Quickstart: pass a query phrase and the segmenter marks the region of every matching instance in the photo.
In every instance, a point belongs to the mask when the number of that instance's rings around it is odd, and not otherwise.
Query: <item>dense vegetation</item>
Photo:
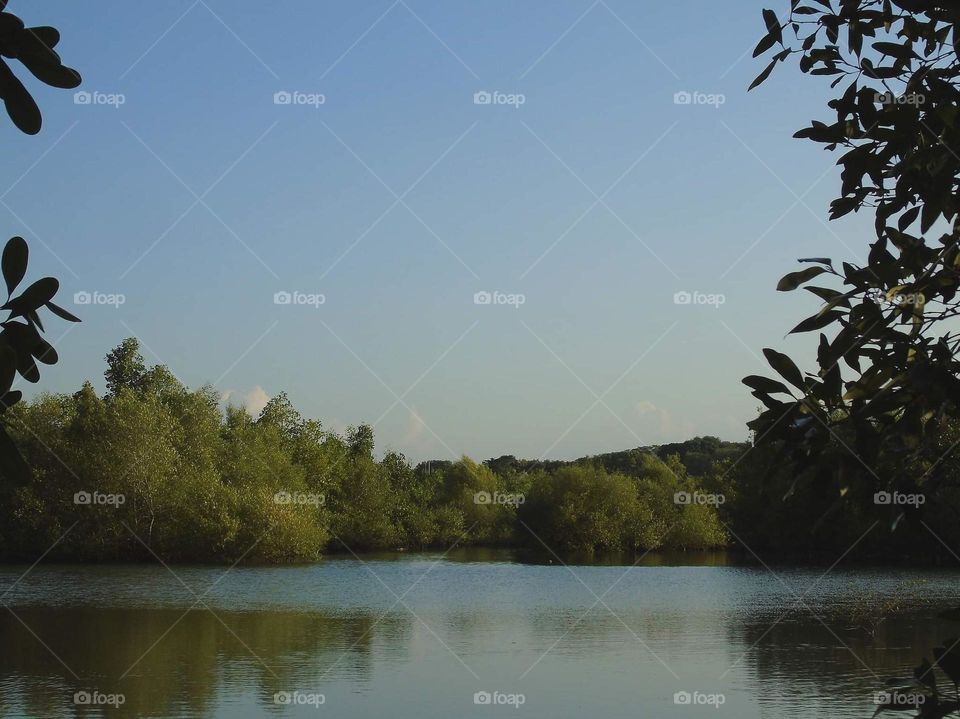
[[[825,116],[794,134],[838,153],[842,184],[830,208],[831,220],[858,211],[873,217],[874,231],[866,263],[842,262],[838,268],[827,256],[801,259],[807,268],[785,275],[776,289],[789,292],[801,287],[824,302],[817,312],[796,325],[791,333],[819,332],[815,372],[803,373],[790,357],[770,348],[763,351],[777,378],[750,376],[743,380],[766,408],[750,425],[767,456],[776,456],[780,470],[803,497],[800,507],[833,535],[853,541],[875,511],[880,497],[887,498],[889,526],[900,538],[897,543],[916,547],[957,546],[957,532],[949,525],[958,505],[957,438],[960,419],[960,336],[955,319],[960,310],[960,7],[945,0],[819,0],[805,4],[792,0],[784,20],[773,9],[762,10],[766,30],[753,55],[773,54],[751,88],[764,83],[778,64],[797,57],[802,72],[829,78],[834,91]],[[877,710],[917,711],[917,716],[936,718],[960,714],[960,643],[953,637],[932,650],[933,664],[926,658],[909,679],[891,680]]]
[[[705,436],[680,443],[592,456],[569,462],[521,460],[508,455],[480,463],[467,459],[412,464],[393,450],[375,458],[373,429],[363,424],[341,435],[301,416],[284,393],[276,396],[255,419],[242,408],[223,405],[212,387],[189,390],[164,366],[146,367],[135,339],[129,339],[107,354],[106,393],[100,397],[89,382],[74,394],[46,394],[13,406],[6,415],[10,432],[34,472],[31,482],[0,485],[0,556],[33,559],[39,548],[53,547],[51,558],[92,561],[126,560],[287,562],[315,560],[322,552],[451,546],[457,544],[524,546],[543,553],[641,552],[652,549],[701,549],[745,544],[749,550],[787,552],[846,549],[873,524],[904,508],[873,504],[870,512],[845,508],[814,530],[810,518],[823,515],[833,498],[805,485],[793,487],[795,477],[778,466],[775,452]],[[954,535],[960,494],[945,490],[933,500],[909,509],[949,541]],[[903,543],[911,535],[877,532],[858,543],[857,552],[932,553],[929,545]]]
[[[100,397],[89,382],[73,395],[49,394],[13,406],[6,417],[10,431],[33,469],[34,479],[24,486],[9,484],[2,488],[0,552],[9,557],[30,557],[56,542],[52,557],[82,560],[136,560],[157,557],[175,561],[294,561],[315,559],[322,551],[388,548],[448,547],[455,543],[545,545],[558,552],[635,551],[660,547],[701,548],[723,545],[728,540],[714,505],[675,503],[675,493],[701,491],[676,455],[660,459],[654,452],[642,450],[546,466],[504,458],[479,465],[466,457],[456,462],[430,462],[414,467],[400,454],[390,451],[375,460],[373,429],[362,424],[342,436],[300,416],[284,394],[273,398],[256,419],[239,407],[224,407],[211,387],[189,390],[164,366],[145,367],[136,340],[128,339],[107,355],[106,394]]]

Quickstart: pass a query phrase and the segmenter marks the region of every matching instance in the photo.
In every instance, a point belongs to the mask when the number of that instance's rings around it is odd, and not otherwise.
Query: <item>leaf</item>
[[[939,217],[940,211],[936,203],[929,200],[922,206],[921,219],[921,232],[926,234],[929,230]]]
[[[7,288],[9,297],[22,280],[26,272],[28,261],[29,252],[27,244],[22,237],[16,236],[8,241],[3,251],[0,261],[2,272]]]
[[[772,47],[776,43],[776,39],[774,35],[767,33],[759,42],[755,48],[752,55],[754,58],[764,53]]]
[[[38,79],[50,86],[63,89],[72,89],[78,87],[82,81],[80,74],[75,70],[60,64],[47,64],[34,57],[23,56],[19,58],[30,72]]]
[[[37,37],[45,46],[51,50],[56,47],[60,40],[60,34],[57,29],[49,26],[39,26],[37,27],[27,28],[26,31]]]
[[[55,348],[47,342],[41,337],[37,337],[36,343],[31,350],[31,354],[40,362],[44,364],[51,365],[56,364],[59,358]]]
[[[26,317],[28,321],[37,326],[41,332],[45,331],[41,320],[36,310],[31,310],[26,313]]]
[[[894,57],[900,60],[908,60],[917,57],[912,48],[909,44],[902,45],[890,42],[876,42],[871,45],[874,49],[886,55]]]
[[[919,206],[915,206],[902,214],[898,219],[898,227],[901,232],[905,231],[917,218],[921,209]]]
[[[33,135],[39,133],[42,125],[42,117],[38,106],[27,90],[5,62],[0,59],[0,93],[9,116],[17,128],[26,134]]]
[[[81,322],[81,320],[66,310],[55,304],[51,300],[44,304],[51,312],[62,319],[72,322]]]
[[[744,385],[763,393],[777,393],[790,394],[790,390],[781,382],[757,375],[750,375],[741,380]]]
[[[16,353],[10,345],[5,341],[0,344],[0,394],[6,394],[11,388],[15,378],[17,365],[17,357]]]
[[[820,298],[825,302],[829,302],[845,296],[844,294],[834,289],[809,285],[803,288],[804,289]]]
[[[37,309],[50,301],[59,289],[59,281],[52,277],[45,277],[33,283],[17,297],[7,302],[2,308],[9,309],[16,314],[24,314]]]
[[[782,42],[782,27],[776,13],[772,10],[768,9],[763,9],[762,14],[768,33],[774,37],[776,42]]]
[[[39,382],[40,374],[33,357],[29,354],[22,354],[18,358],[17,370],[22,377],[31,383],[35,383]]]
[[[754,80],[748,88],[748,92],[758,86],[768,78],[772,71],[778,60],[774,58],[768,65]]]
[[[792,360],[786,355],[769,348],[764,348],[763,353],[771,367],[786,380],[798,388],[805,391],[805,386],[802,374]]]
[[[795,290],[798,286],[827,271],[824,267],[811,267],[798,271],[785,275],[779,282],[776,289],[782,292]]]
[[[832,323],[840,317],[844,316],[843,312],[835,310],[822,314],[818,314],[810,317],[804,320],[794,327],[788,334],[801,333],[820,329]]]
[[[0,413],[13,406],[19,402],[22,398],[22,392],[18,390],[14,390],[6,393],[0,399]]]

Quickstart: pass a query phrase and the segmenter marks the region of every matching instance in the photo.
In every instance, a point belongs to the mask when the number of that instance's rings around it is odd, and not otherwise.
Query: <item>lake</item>
[[[636,566],[524,563],[508,550],[456,550],[450,553],[403,553],[329,558],[315,565],[289,567],[35,566],[0,566],[0,637],[0,716],[315,717],[578,717],[871,717],[874,693],[888,676],[909,674],[925,652],[960,629],[960,625],[935,618],[938,611],[959,604],[960,571],[949,569],[890,569],[739,565],[723,555],[648,556]],[[866,594],[903,594],[905,610],[883,623],[873,638],[836,615]]]

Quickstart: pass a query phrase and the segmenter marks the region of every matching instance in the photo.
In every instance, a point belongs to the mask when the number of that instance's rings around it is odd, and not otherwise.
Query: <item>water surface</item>
[[[190,717],[330,716],[343,717],[606,717],[870,717],[874,693],[888,676],[909,674],[925,652],[960,628],[935,616],[940,609],[959,605],[960,571],[853,568],[736,566],[719,557],[648,557],[639,566],[522,564],[509,552],[474,551],[335,557],[315,565],[290,567],[35,566],[0,566],[0,639],[0,717],[121,716]],[[874,637],[849,625],[843,611],[869,595],[902,595],[905,610],[883,623]],[[677,691],[721,706],[675,704]],[[476,692],[486,692],[501,705],[475,704]]]

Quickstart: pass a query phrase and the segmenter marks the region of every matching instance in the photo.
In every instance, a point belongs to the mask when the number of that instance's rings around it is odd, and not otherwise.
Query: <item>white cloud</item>
[[[404,445],[409,445],[418,443],[422,439],[426,429],[426,424],[414,406],[411,410],[403,437],[401,441]]]
[[[244,407],[251,416],[255,418],[260,414],[270,399],[270,397],[261,386],[258,385],[246,392],[235,390],[228,390],[221,394],[221,402],[226,405],[239,406]]]
[[[656,442],[682,441],[694,436],[694,426],[691,422],[675,421],[669,410],[662,408],[647,400],[641,400],[635,405],[634,410],[637,416],[641,418],[641,422],[648,430],[643,436],[648,433],[654,435]]]

